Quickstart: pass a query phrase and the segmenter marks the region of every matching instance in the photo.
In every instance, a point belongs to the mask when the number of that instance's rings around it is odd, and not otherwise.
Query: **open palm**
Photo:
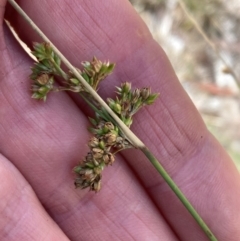
[[[70,240],[74,241],[85,240],[128,240],[201,241],[207,239],[193,219],[169,188],[142,154],[136,150],[125,151],[122,156],[118,156],[113,166],[104,171],[102,190],[97,194],[74,189],[72,169],[87,152],[88,130],[87,109],[84,103],[77,97],[63,93],[51,93],[46,103],[36,101],[30,98],[30,84],[29,77],[32,61],[18,45],[3,21],[4,15],[10,21],[24,41],[30,44],[34,41],[42,41],[8,5],[5,10],[6,0],[0,0],[0,17],[1,21],[0,36],[0,183],[0,240],[28,241],[37,240]],[[35,22],[74,65],[79,67],[82,60],[89,60],[95,55],[101,60],[109,60],[116,63],[116,71],[100,87],[100,94],[105,97],[111,96],[116,86],[125,81],[130,81],[136,87],[151,86],[154,92],[160,92],[161,96],[155,105],[143,110],[134,120],[133,131],[141,138],[160,160],[212,230],[220,240],[236,241],[240,239],[240,230],[237,228],[240,222],[239,206],[240,200],[240,177],[234,165],[222,148],[206,129],[198,113],[178,81],[163,51],[152,38],[148,30],[127,0],[77,0],[68,1],[64,0],[25,0],[18,2]]]

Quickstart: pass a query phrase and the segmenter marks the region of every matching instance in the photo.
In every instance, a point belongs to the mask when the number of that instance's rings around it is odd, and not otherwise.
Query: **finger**
[[[50,19],[43,18],[32,9],[28,12],[44,30],[76,66],[78,57],[82,58],[97,54],[101,58],[107,57],[117,62],[116,74],[112,76],[112,86],[114,86],[121,81],[129,80],[139,86],[143,86],[147,79],[148,84],[161,93],[161,97],[156,107],[144,111],[135,121],[134,131],[150,146],[170,173],[176,180],[203,217],[221,239],[228,233],[236,233],[236,226],[240,217],[236,217],[236,221],[232,222],[232,217],[239,201],[239,176],[234,166],[222,149],[209,134],[197,112],[183,90],[163,52],[150,37],[149,33],[137,17],[127,2],[115,1],[113,5],[106,2],[99,8],[96,2],[83,2],[80,8],[73,9],[74,3],[65,8],[61,4],[55,14],[59,24],[56,28],[57,36],[51,35],[51,26],[44,27]],[[198,228],[184,209],[180,205],[178,201],[161,181],[153,170],[146,164],[142,156],[138,155],[131,162],[138,174],[144,181],[146,187],[152,187],[150,191],[157,202],[160,208],[178,233],[185,240],[203,240],[203,236],[199,236]],[[111,83],[107,82],[102,93],[109,93],[114,87],[109,87]],[[67,20],[61,21],[61,16],[69,10],[72,14]],[[180,215],[185,217],[184,222],[176,217],[176,211],[175,206]],[[214,221],[223,220],[224,229]],[[61,34],[68,29],[69,33],[67,37]],[[191,234],[186,237],[185,233],[190,229]],[[226,213],[222,211],[222,207],[230,211]],[[235,197],[228,201],[228,195]],[[24,8],[28,11],[28,6],[23,4]],[[45,11],[50,5],[44,5]],[[132,154],[125,155],[130,159]],[[82,25],[76,25],[77,20]],[[203,180],[208,183],[203,186]],[[166,198],[161,198],[163,193]],[[92,33],[90,29],[95,29]],[[220,201],[223,205],[218,205]],[[230,177],[232,182],[228,181]]]
[[[28,58],[19,49],[7,30],[5,28],[5,38],[6,52],[5,59],[12,59],[12,62],[8,61],[10,72],[6,73],[0,87],[1,111],[4,118],[0,119],[0,130],[2,134],[0,138],[0,148],[3,153],[10,158],[21,171],[33,187],[44,206],[71,240],[90,240],[100,236],[102,240],[130,240],[134,237],[143,240],[147,237],[154,241],[160,238],[164,240],[178,240],[156,209],[155,205],[148,198],[129,168],[123,161],[115,166],[115,172],[106,172],[104,180],[105,186],[101,195],[96,195],[78,191],[73,188],[73,178],[71,174],[72,168],[87,151],[86,142],[88,138],[86,120],[67,95],[62,94],[49,98],[46,104],[41,103],[31,100],[28,94],[29,84],[25,81],[28,77],[30,67]],[[117,189],[115,180],[119,180]]]
[[[69,240],[43,208],[30,186],[23,177],[9,161],[0,154],[0,174],[1,178],[0,193],[0,239],[3,241],[16,241],[14,240],[23,241],[58,240],[65,241]]]

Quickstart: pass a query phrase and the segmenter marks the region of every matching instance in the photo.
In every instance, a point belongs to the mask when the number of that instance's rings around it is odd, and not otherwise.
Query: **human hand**
[[[160,240],[168,241],[177,240],[208,240],[191,216],[141,153],[136,150],[125,151],[122,156],[118,156],[113,166],[104,171],[102,190],[97,194],[74,189],[71,170],[86,153],[88,148],[86,143],[89,138],[87,130],[88,123],[85,105],[76,97],[63,93],[51,94],[46,103],[36,101],[30,98],[30,88],[29,77],[32,61],[18,45],[5,25],[1,23],[0,38],[0,77],[0,150],[2,154],[0,158],[1,181],[0,190],[0,240],[37,240]],[[108,96],[120,82],[129,81],[136,87],[151,86],[154,91],[161,94],[156,104],[143,110],[134,120],[133,130],[155,154],[212,230],[219,240],[239,240],[240,232],[237,228],[239,224],[240,179],[239,174],[228,156],[207,130],[198,113],[178,81],[166,57],[128,1],[75,1],[26,1],[17,1],[41,29],[75,66],[80,66],[81,61],[90,59],[95,55],[101,60],[109,60],[116,63],[116,71],[100,87],[101,96]],[[8,8],[5,17],[10,20],[22,39],[30,45],[34,41],[42,42],[16,12]],[[0,17],[2,21],[6,1],[0,0]]]

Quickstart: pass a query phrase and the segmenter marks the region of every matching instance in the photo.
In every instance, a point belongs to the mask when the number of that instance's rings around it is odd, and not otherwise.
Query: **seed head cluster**
[[[88,145],[90,149],[88,153],[84,159],[74,169],[75,173],[77,174],[77,178],[75,180],[75,186],[81,188],[85,188],[89,187],[91,191],[92,190],[96,192],[100,190],[101,186],[101,182],[102,172],[106,166],[112,165],[115,160],[115,153],[123,149],[127,148],[132,147],[128,141],[124,139],[119,135],[119,131],[117,127],[113,125],[113,123],[101,120],[96,124],[95,128],[91,128],[91,132],[95,135],[89,140]]]
[[[33,55],[37,57],[38,62],[34,64],[30,78],[32,79],[32,98],[46,100],[47,96],[50,92],[67,91],[75,92],[80,94],[95,112],[95,119],[89,118],[93,127],[89,129],[93,136],[88,143],[89,151],[85,157],[74,169],[76,175],[75,184],[76,188],[88,188],[93,191],[98,192],[101,188],[102,173],[105,167],[111,165],[115,162],[115,154],[125,149],[134,147],[125,136],[114,120],[102,106],[96,102],[82,84],[80,80],[70,71],[66,73],[61,67],[61,63],[60,59],[54,52],[48,43],[35,43],[32,51]],[[132,90],[131,83],[126,82],[117,87],[117,95],[115,99],[108,98],[107,102],[109,106],[118,117],[124,122],[126,126],[130,127],[133,122],[133,115],[137,113],[142,107],[152,104],[158,96],[158,94],[152,94],[150,88],[144,88]],[[86,82],[96,91],[100,82],[113,72],[115,64],[108,62],[103,62],[94,57],[91,61],[86,61],[82,62],[83,70],[77,69]],[[60,77],[62,81],[55,85],[54,77]]]

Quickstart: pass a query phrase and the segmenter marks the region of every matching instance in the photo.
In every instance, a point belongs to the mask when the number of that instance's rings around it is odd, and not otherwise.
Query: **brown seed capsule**
[[[111,146],[116,142],[117,136],[115,133],[108,133],[104,135],[104,140],[106,144],[106,145]]]
[[[104,128],[106,128],[108,130],[114,130],[114,126],[111,122],[107,122],[104,124]]]
[[[84,169],[78,173],[80,173],[80,175],[82,175],[84,179],[90,179],[94,176],[93,169]]]
[[[93,157],[93,158],[98,159],[102,158],[104,151],[102,149],[98,148],[94,148],[92,149]]]
[[[42,74],[39,76],[38,76],[36,80],[38,84],[39,83],[41,85],[46,85],[48,83],[49,79],[50,78],[48,74],[44,73]]]
[[[140,96],[140,89],[135,89],[132,94],[132,98],[131,102],[132,104],[136,103]]]
[[[81,176],[84,176],[87,170],[82,168],[79,172],[80,177]]]
[[[145,100],[149,97],[151,91],[150,88],[144,88],[142,89],[141,90],[141,95],[144,101]]]
[[[90,190],[97,192],[101,189],[101,173],[99,176],[98,174],[93,182],[91,182],[90,186]]]
[[[110,153],[107,154],[103,156],[103,160],[106,165],[112,165],[115,160],[114,156]]]
[[[95,167],[93,171],[94,171],[95,174],[100,175],[102,172],[103,168],[101,167]]]
[[[99,72],[103,64],[101,61],[100,61],[95,57],[93,57],[93,59],[91,63],[93,67],[93,69],[97,72]]]
[[[89,142],[88,144],[90,148],[93,147],[91,148],[95,147],[98,147],[99,143],[99,141],[96,137],[92,137]]]
[[[95,182],[94,182],[93,186],[93,190],[96,192],[100,191],[101,187],[101,182],[99,181]]]

